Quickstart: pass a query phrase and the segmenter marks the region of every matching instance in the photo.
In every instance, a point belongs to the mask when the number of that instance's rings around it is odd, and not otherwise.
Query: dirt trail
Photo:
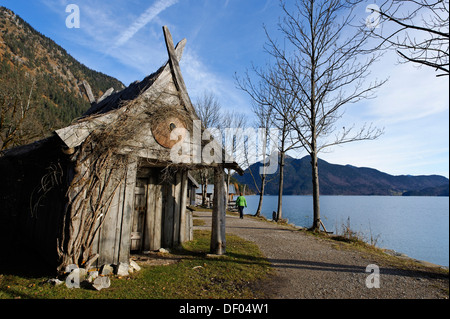
[[[338,249],[336,244],[329,241],[314,237],[287,227],[247,217],[241,220],[236,216],[227,216],[226,225],[227,233],[235,234],[245,239],[255,242],[273,265],[276,271],[275,276],[263,283],[261,288],[267,298],[297,299],[304,298],[312,299],[323,298],[331,299],[336,298],[381,298],[385,299],[414,298],[448,298],[448,276],[437,276],[427,271],[412,271],[400,270],[389,266],[379,265],[379,288],[368,288],[365,281],[371,273],[366,272],[366,266],[377,263],[376,259],[369,259],[359,252],[346,249]],[[211,213],[195,211],[195,215],[204,220],[206,224],[198,228],[211,229]]]

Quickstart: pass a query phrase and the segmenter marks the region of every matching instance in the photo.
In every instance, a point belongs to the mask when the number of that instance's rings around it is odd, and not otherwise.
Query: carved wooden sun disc
[[[179,135],[177,140],[172,140],[170,139],[172,131],[177,128],[186,128],[184,121],[177,117],[169,115],[167,118],[160,119],[158,122],[153,125],[152,129],[152,133],[156,141],[162,146],[166,148],[172,148],[175,144],[184,139],[185,134]]]

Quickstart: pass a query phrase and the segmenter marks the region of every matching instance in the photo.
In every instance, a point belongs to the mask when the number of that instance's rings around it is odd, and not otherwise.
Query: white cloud
[[[395,55],[386,55],[380,63],[374,67],[374,75],[380,78],[390,77],[388,82],[377,91],[377,98],[346,107],[347,111],[342,120],[343,125],[352,124],[361,125],[365,122],[373,122],[376,127],[385,128],[385,133],[378,140],[353,143],[333,148],[330,153],[322,153],[320,157],[332,163],[343,164],[350,164],[356,166],[372,167],[391,174],[407,174],[420,175],[439,174],[448,177],[449,173],[448,167],[449,101],[448,78],[442,77],[436,77],[436,72],[430,68],[424,67],[418,68],[411,63],[403,64],[398,64]]]
[[[245,98],[243,93],[236,89],[233,78],[218,74],[209,68],[192,48],[189,48],[189,42],[180,63],[181,70],[190,96],[194,104],[197,98],[203,94],[203,92],[210,92],[217,98],[221,105],[223,110],[232,110],[243,113],[248,112],[249,101]]]
[[[141,29],[155,18],[159,14],[166,9],[178,2],[178,0],[159,0],[152,5],[140,16],[136,20],[132,25],[127,28],[124,32],[120,34],[115,44],[115,47],[121,46],[127,42],[131,38]]]
[[[425,68],[418,69],[410,63],[407,64],[393,65],[384,64],[384,68],[389,68],[390,80],[378,91],[377,98],[371,101],[369,109],[368,115],[386,122],[392,124],[419,119],[434,115],[448,110],[448,101],[449,97],[448,84],[448,78],[441,77],[436,78],[433,70]]]

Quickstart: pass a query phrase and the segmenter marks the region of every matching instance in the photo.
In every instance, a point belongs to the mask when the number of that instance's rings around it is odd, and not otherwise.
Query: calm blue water
[[[440,265],[449,266],[449,197],[412,197],[390,196],[320,196],[321,218],[327,230],[336,233],[342,233],[342,226],[346,224],[349,217],[351,229],[360,233],[366,241],[370,241],[370,237],[377,238],[377,247],[392,249],[416,259],[428,261]],[[312,196],[285,196],[283,198],[283,218],[298,226],[311,227],[313,215],[312,204]],[[276,211],[278,197],[266,195],[263,200],[262,214],[268,219],[272,219],[272,212]],[[245,214],[254,214],[257,208],[259,196],[246,196],[248,205]]]

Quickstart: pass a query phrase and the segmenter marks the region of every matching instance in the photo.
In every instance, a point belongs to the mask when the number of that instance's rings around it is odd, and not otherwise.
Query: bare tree
[[[263,145],[259,146],[261,150],[259,153],[262,157],[262,165],[259,171],[260,181],[260,186],[257,182],[251,169],[251,164],[248,160],[248,169],[253,179],[256,188],[259,193],[259,199],[257,209],[254,215],[256,216],[260,216],[262,208],[264,194],[265,192],[265,187],[268,181],[267,178],[267,160],[270,160],[270,148],[267,147],[267,145],[270,141],[270,127],[272,112],[271,108],[265,108],[265,105],[261,103],[256,103],[253,107],[253,111],[256,116],[257,120],[257,127],[262,129],[263,136],[259,139],[262,141]],[[247,154],[246,158],[250,159],[251,155]]]
[[[211,127],[218,127],[221,121],[221,107],[219,102],[215,96],[212,92],[205,91],[202,95],[197,101],[197,102],[194,106],[197,113],[204,126],[208,128]]]
[[[245,115],[235,111],[222,111],[222,109],[219,102],[214,94],[210,92],[204,92],[197,102],[194,106],[204,128],[207,129],[218,129],[223,137],[215,136],[215,138],[221,138],[220,142],[229,153],[233,154],[233,159],[240,164],[243,164],[242,160],[245,156],[242,154],[235,154],[242,150],[244,142],[242,131],[247,126]],[[213,169],[204,168],[199,170],[200,182],[202,186],[202,206],[206,206],[206,194],[207,186],[213,174]],[[228,194],[229,186],[232,173],[232,169],[228,168],[226,174],[226,194]],[[232,139],[231,141],[227,141],[224,133],[227,133]],[[227,195],[226,204],[228,204],[228,197]],[[214,132],[209,132],[213,135],[214,135]]]
[[[436,76],[449,76],[449,0],[417,0],[413,1],[397,0],[389,0],[378,6],[372,5],[367,8],[372,11],[372,15],[373,20],[367,20],[361,29],[372,37],[380,41],[377,45],[377,49],[394,49],[400,57],[403,62],[411,62],[416,64],[433,68],[440,73]]]
[[[237,163],[241,165],[244,164],[243,159],[245,158],[245,154],[237,154],[235,153],[244,149],[245,140],[243,135],[238,133],[241,132],[248,126],[245,115],[242,113],[234,111],[226,111],[221,114],[221,119],[218,128],[232,136],[232,141],[227,141],[225,135],[222,142],[228,152],[234,155],[234,158]],[[227,167],[226,180],[226,194],[229,195],[229,187],[232,174],[233,170]],[[228,208],[228,197],[227,195],[226,204]]]
[[[194,107],[204,127],[207,128],[217,127],[221,121],[220,106],[219,102],[213,93],[205,91],[195,104]],[[202,206],[206,206],[207,190],[207,186],[211,176],[213,175],[213,169],[209,168],[204,168],[197,171],[200,178],[200,182],[202,190]]]
[[[277,221],[282,219],[282,199],[283,195],[284,175],[284,169],[285,163],[286,153],[292,150],[297,149],[302,147],[301,140],[293,136],[293,132],[290,128],[289,122],[286,115],[287,111],[284,116],[278,112],[274,116],[274,124],[280,131],[279,156],[279,174],[278,197],[278,201],[276,215],[276,219]],[[287,104],[282,106],[281,110],[291,107],[291,104]]]
[[[266,70],[260,69],[253,66],[252,70],[256,74],[259,79],[258,83],[254,83],[248,73],[244,79],[239,79],[239,77],[235,77],[238,87],[249,94],[256,105],[253,110],[260,122],[260,125],[277,128],[280,134],[276,136],[279,140],[273,141],[277,145],[279,154],[278,163],[279,169],[278,202],[275,220],[282,220],[282,202],[284,175],[285,157],[287,152],[301,147],[301,139],[297,138],[294,130],[289,127],[292,120],[291,110],[296,109],[294,103],[298,102],[294,95],[290,95],[284,78],[279,77],[280,73],[276,66],[272,67],[268,66]],[[266,137],[273,138],[269,133],[266,129]],[[261,188],[266,184],[262,183]],[[291,117],[289,122],[288,117]]]
[[[265,49],[275,62],[272,71],[259,73],[259,78],[263,83],[289,95],[294,100],[286,110],[279,109],[278,113],[283,114],[291,129],[295,131],[301,144],[311,157],[314,219],[311,229],[319,230],[321,223],[320,215],[318,153],[328,147],[357,141],[377,139],[383,131],[366,124],[356,130],[354,126],[337,131],[336,124],[343,114],[342,107],[373,96],[375,90],[386,81],[368,81],[369,69],[377,59],[378,55],[369,53],[363,49],[368,36],[359,32],[352,34],[350,25],[353,19],[352,6],[346,1],[333,0],[329,1],[297,0],[293,9],[289,8],[285,2],[280,1],[284,16],[277,25],[284,40],[282,45],[272,38],[266,28],[267,42]],[[252,93],[258,93],[258,86],[252,86],[257,90]],[[251,86],[246,90],[252,92]]]
[[[0,90],[0,151],[13,147],[25,144],[32,141],[42,134],[40,128],[34,115],[36,107],[34,101],[34,92],[36,83],[34,78],[29,81],[23,81],[14,77],[13,79],[6,79],[5,83],[1,83]]]

